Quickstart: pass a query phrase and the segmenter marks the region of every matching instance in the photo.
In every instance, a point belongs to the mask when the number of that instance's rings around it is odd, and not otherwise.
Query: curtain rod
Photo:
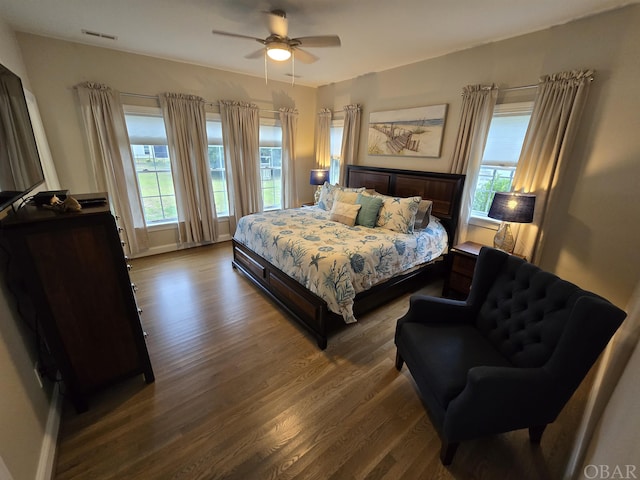
[[[510,91],[515,91],[519,90],[535,88],[539,85],[535,84],[532,84],[534,85],[528,85],[520,86],[505,88],[498,88],[498,90],[503,92]]]
[[[159,100],[159,96],[155,95],[140,94],[134,93],[124,92],[120,92],[120,96],[126,96],[139,98],[152,99]],[[213,102],[205,100],[205,104],[210,106],[219,107],[219,102]],[[260,109],[259,112],[274,113],[278,114],[280,112],[276,110]]]

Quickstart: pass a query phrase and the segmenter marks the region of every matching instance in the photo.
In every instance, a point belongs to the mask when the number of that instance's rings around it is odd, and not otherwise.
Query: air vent
[[[117,40],[117,36],[88,30],[82,29],[82,33],[86,35],[101,38],[112,40]]]

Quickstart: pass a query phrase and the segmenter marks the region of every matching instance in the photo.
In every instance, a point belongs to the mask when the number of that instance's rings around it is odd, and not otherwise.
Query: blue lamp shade
[[[310,175],[310,185],[323,185],[329,178],[329,169],[312,169]]]
[[[532,223],[535,204],[535,195],[518,193],[496,192],[492,203],[488,213],[489,217],[505,222],[522,223]]]

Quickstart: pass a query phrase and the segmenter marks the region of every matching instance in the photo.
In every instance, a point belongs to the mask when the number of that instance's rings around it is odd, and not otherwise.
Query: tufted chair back
[[[550,358],[561,336],[570,313],[578,299],[582,296],[591,294],[570,283],[515,256],[509,256],[504,263],[480,308],[476,321],[476,326],[492,345],[506,357],[514,366],[527,368],[542,367]]]

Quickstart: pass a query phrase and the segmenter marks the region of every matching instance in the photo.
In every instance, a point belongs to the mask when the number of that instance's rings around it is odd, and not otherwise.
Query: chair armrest
[[[460,322],[464,323],[473,321],[475,311],[466,302],[455,300],[418,294],[415,294],[410,297],[410,305],[407,314],[398,320],[398,325],[406,322],[427,323]]]
[[[547,424],[554,421],[566,401],[555,394],[553,377],[543,368],[528,368],[479,366],[469,370],[465,389],[448,404],[443,430],[446,437],[451,441],[459,441],[476,437]]]

